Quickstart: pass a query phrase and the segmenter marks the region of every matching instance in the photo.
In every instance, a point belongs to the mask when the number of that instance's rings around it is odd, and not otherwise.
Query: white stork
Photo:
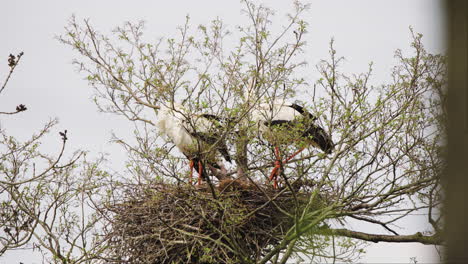
[[[199,175],[198,182],[198,186],[201,182],[201,178],[208,178],[204,169],[204,162],[216,168],[220,168],[217,159],[217,154],[221,154],[227,162],[231,162],[231,158],[228,152],[226,144],[219,136],[220,126],[217,122],[218,118],[214,115],[206,114],[191,114],[181,105],[174,103],[172,108],[169,103],[166,105],[161,105],[157,117],[157,126],[162,134],[167,136],[190,161],[190,184],[192,180],[194,166]]]
[[[334,146],[331,136],[326,133],[323,128],[315,124],[316,117],[309,112],[302,106],[295,104],[288,104],[280,101],[276,101],[271,103],[262,103],[252,109],[251,116],[252,121],[258,125],[258,129],[262,136],[271,144],[275,146],[275,157],[276,155],[275,166],[270,175],[269,179],[274,181],[274,188],[277,188],[277,178],[280,173],[281,165],[286,163],[295,156],[305,149],[308,144],[321,149],[328,155],[333,150]],[[300,149],[282,162],[278,146],[284,144],[292,144],[299,143]]]

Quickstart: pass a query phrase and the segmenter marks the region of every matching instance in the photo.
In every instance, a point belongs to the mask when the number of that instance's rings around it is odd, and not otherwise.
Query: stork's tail
[[[324,129],[314,124],[313,124],[304,132],[303,136],[305,136],[311,138],[319,147],[319,148],[327,154],[330,154],[333,150],[335,145],[334,144],[330,135],[327,134],[324,130]]]

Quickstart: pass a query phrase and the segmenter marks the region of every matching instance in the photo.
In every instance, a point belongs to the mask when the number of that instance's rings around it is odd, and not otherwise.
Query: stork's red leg
[[[275,150],[275,156],[277,160],[281,160],[279,152],[279,149],[276,145]]]
[[[270,182],[272,180],[274,181],[273,186],[276,189],[278,186],[278,182],[277,178],[280,172],[281,164],[281,158],[279,152],[279,148],[277,147],[275,147],[275,158],[276,156],[275,166],[272,171],[269,178]]]
[[[198,175],[199,173],[198,181],[197,185],[200,185],[201,184],[202,172],[203,170],[201,161],[198,161]]]
[[[274,179],[277,174],[278,169],[279,171],[280,165],[280,161],[275,161],[275,166],[271,172],[271,175],[270,173],[269,179],[270,181]]]
[[[190,170],[189,179],[189,184],[192,184],[193,174],[193,170],[194,164],[193,160],[190,160],[189,163]]]
[[[278,165],[278,169],[277,171],[274,179],[273,188],[276,189],[278,188],[278,177],[281,173],[281,164]]]
[[[303,147],[297,151],[285,160],[284,159],[283,164],[287,163],[288,162],[294,157],[304,150],[306,148],[304,147]]]
[[[276,189],[278,186],[278,175],[280,175],[281,171],[281,164],[285,164],[290,161],[290,160],[301,152],[306,148],[304,147],[300,149],[294,153],[289,157],[282,162],[281,163],[281,159],[278,147],[275,147],[275,158],[276,156],[275,166],[272,171],[270,175],[269,180],[272,181],[273,179],[273,187]]]

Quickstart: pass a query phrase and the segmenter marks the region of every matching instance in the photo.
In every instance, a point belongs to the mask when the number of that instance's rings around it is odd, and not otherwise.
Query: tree
[[[157,252],[148,252],[140,259],[135,256],[153,234],[166,253],[179,246],[186,249],[189,240],[197,244],[178,256],[181,260],[205,262],[284,263],[293,256],[307,256],[318,262],[326,257],[349,262],[360,252],[360,241],[383,242],[419,242],[425,244],[441,244],[441,191],[439,176],[445,165],[440,157],[444,146],[443,125],[446,119],[445,100],[446,69],[445,57],[428,53],[422,45],[422,36],[411,31],[413,55],[408,56],[398,49],[395,53],[397,64],[392,70],[389,84],[371,85],[372,63],[366,73],[346,74],[339,71],[342,60],[330,41],[330,57],[316,65],[321,78],[311,84],[306,83],[300,70],[306,64],[300,57],[306,47],[303,37],[307,32],[307,24],[300,18],[307,6],[295,2],[295,11],[280,32],[271,31],[273,10],[245,1],[245,12],[250,24],[238,28],[236,41],[218,18],[208,26],[199,26],[193,36],[188,18],[178,37],[146,42],[143,37],[143,23],[126,23],[109,37],[96,31],[86,19],[82,24],[73,17],[60,41],[76,50],[82,58],[74,62],[84,73],[96,92],[95,101],[101,111],[122,116],[135,125],[135,142],[128,142],[115,136],[115,141],[123,146],[129,156],[128,171],[131,178],[116,179],[102,172],[92,170],[77,190],[101,187],[108,191],[99,193],[94,189],[85,192],[101,224],[100,237],[91,245],[86,245],[87,238],[82,239],[83,258],[71,258],[75,244],[69,242],[70,255],[58,254],[54,251],[60,243],[51,241],[52,246],[42,245],[62,262],[95,261],[122,262],[135,260],[153,262]],[[189,117],[196,113],[209,113],[222,117],[223,127],[217,136],[227,140],[235,160],[233,165],[226,164],[227,171],[214,168],[209,172],[216,178],[230,178],[234,187],[223,197],[222,181],[207,182],[212,192],[188,184],[186,160],[173,148],[173,144],[160,137],[155,128],[156,115],[161,104],[169,105],[173,102],[184,102]],[[328,156],[310,147],[282,167],[281,174],[281,187],[274,191],[266,180],[275,162],[273,150],[256,132],[255,125],[247,120],[250,112],[263,101],[297,100],[317,117],[320,124],[333,138],[335,149]],[[432,229],[408,235],[399,234],[391,225],[414,212],[424,212]],[[262,228],[268,239],[252,248],[258,238],[246,232],[264,215],[273,220]],[[382,227],[382,235],[355,231],[347,225],[348,219]],[[201,220],[200,226],[187,225],[180,212]],[[281,157],[288,157],[297,150],[295,145],[281,147]],[[149,216],[155,216],[160,228],[145,225],[153,220]],[[163,233],[173,235],[173,239],[157,239]],[[78,234],[85,238],[88,231],[83,228]],[[56,241],[68,241],[67,237],[58,237]],[[71,201],[66,199],[60,205],[66,206]],[[125,224],[130,225],[135,233],[125,228]],[[176,216],[172,220],[160,216]]]
[[[57,155],[51,155],[41,152],[41,145],[46,135],[52,131],[57,124],[57,120],[49,120],[39,131],[23,142],[8,134],[4,128],[0,128],[0,202],[0,256],[9,250],[16,249],[30,249],[39,251],[44,255],[44,260],[50,263],[77,263],[88,262],[91,257],[102,250],[93,237],[100,221],[96,213],[88,212],[91,208],[90,204],[96,191],[107,185],[103,180],[106,176],[105,172],[99,169],[102,159],[89,161],[85,158],[86,153],[82,151],[75,152],[67,160],[64,155],[68,139],[67,130],[57,133],[61,140],[61,146]],[[10,54],[8,62],[10,70],[2,86],[0,93],[4,91],[15,69],[23,56],[22,52],[16,56]],[[25,105],[19,104],[14,111],[6,112],[0,112],[0,117],[9,118],[27,110]]]

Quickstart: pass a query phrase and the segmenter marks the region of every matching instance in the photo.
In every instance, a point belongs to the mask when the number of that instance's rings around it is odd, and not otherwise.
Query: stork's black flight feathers
[[[286,116],[278,114],[279,116],[283,116],[283,119],[275,119],[264,121],[264,125],[268,127],[272,127],[279,126],[292,129],[296,127],[300,123],[306,124],[306,127],[301,135],[302,138],[306,138],[310,140],[315,144],[323,151],[328,154],[330,154],[334,148],[334,144],[330,136],[326,133],[324,129],[314,123],[318,119],[303,107],[299,105],[295,104],[290,105],[284,105],[281,107],[288,107],[293,109],[304,118],[297,118],[297,115]],[[281,108],[278,109],[281,111]]]
[[[225,142],[219,140],[219,136],[214,132],[212,134],[192,131],[192,132],[188,131],[192,136],[205,142],[211,145],[216,145],[216,148],[226,161],[231,162],[231,159],[232,160],[228,151],[228,148]]]

